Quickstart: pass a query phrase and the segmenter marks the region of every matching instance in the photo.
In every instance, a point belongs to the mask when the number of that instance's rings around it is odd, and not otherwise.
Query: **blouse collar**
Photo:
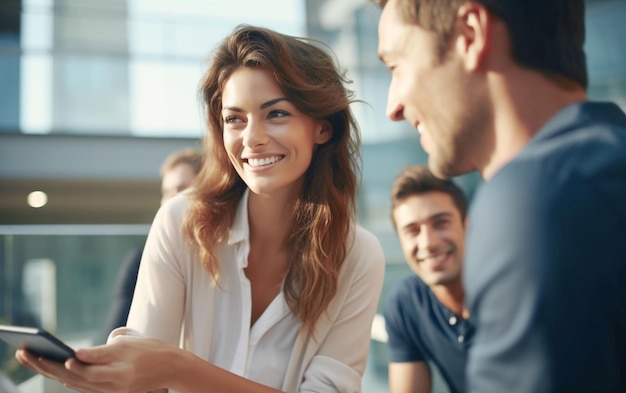
[[[248,205],[249,191],[247,187],[239,203],[233,224],[230,231],[229,235],[228,244],[230,245],[249,239]]]

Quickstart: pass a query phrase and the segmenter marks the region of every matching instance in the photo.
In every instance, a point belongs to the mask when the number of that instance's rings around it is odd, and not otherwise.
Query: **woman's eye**
[[[287,116],[289,116],[289,113],[283,110],[274,110],[270,112],[268,116],[270,118],[279,118]]]
[[[238,117],[234,116],[228,116],[224,118],[224,123],[229,124],[235,123],[240,121],[240,119]]]

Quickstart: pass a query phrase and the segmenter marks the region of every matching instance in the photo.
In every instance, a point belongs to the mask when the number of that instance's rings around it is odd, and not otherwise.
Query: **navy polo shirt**
[[[464,392],[465,366],[468,349],[473,337],[474,330],[470,323],[441,304],[429,287],[417,276],[413,275],[405,278],[395,284],[386,299],[384,311],[385,323],[388,336],[389,362],[415,362],[424,361],[435,364],[449,387],[451,393]]]

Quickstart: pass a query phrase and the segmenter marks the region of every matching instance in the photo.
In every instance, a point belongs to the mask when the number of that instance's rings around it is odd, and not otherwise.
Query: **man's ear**
[[[469,226],[469,216],[466,212],[466,216],[464,220],[463,221],[463,226],[466,230]]]
[[[476,70],[482,67],[491,45],[491,39],[493,16],[484,5],[472,1],[464,3],[460,6],[457,12],[456,33],[456,39],[455,43],[457,52],[464,60],[466,70]]]
[[[330,140],[332,136],[333,132],[332,126],[330,122],[326,120],[324,120],[320,122],[321,126],[316,135],[315,142],[318,144],[324,144]]]

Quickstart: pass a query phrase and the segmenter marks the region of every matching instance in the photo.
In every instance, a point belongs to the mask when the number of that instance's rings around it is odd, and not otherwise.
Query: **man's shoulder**
[[[553,187],[561,182],[593,178],[608,167],[626,164],[626,115],[614,104],[586,102],[570,105],[557,114],[537,133],[514,159],[503,168],[501,178],[509,179],[519,177],[521,181],[535,181],[552,182]],[[524,177],[525,173],[532,175]]]
[[[388,332],[402,332],[401,335],[407,334],[411,336],[419,335],[421,328],[417,327],[427,322],[427,318],[420,317],[427,314],[430,307],[427,291],[430,289],[414,274],[400,279],[393,284],[386,297],[383,313]],[[413,331],[410,334],[406,331],[409,327]]]
[[[586,204],[592,201],[605,201],[612,205],[616,196],[621,198],[626,190],[626,118],[619,108],[614,105],[595,103],[581,103],[567,108],[548,123],[527,145],[517,156],[498,171],[493,178],[483,184],[477,193],[474,205],[487,210],[497,221],[498,213],[511,214],[517,212],[524,216],[524,205],[534,211],[555,212],[554,208],[570,203]],[[583,195],[580,190],[587,190]]]
[[[416,311],[420,308],[424,307],[424,305],[431,302],[431,297],[429,296],[430,288],[417,276],[413,274],[402,278],[393,284],[390,290],[386,301],[388,309],[393,309],[399,311],[406,309],[409,310]]]

